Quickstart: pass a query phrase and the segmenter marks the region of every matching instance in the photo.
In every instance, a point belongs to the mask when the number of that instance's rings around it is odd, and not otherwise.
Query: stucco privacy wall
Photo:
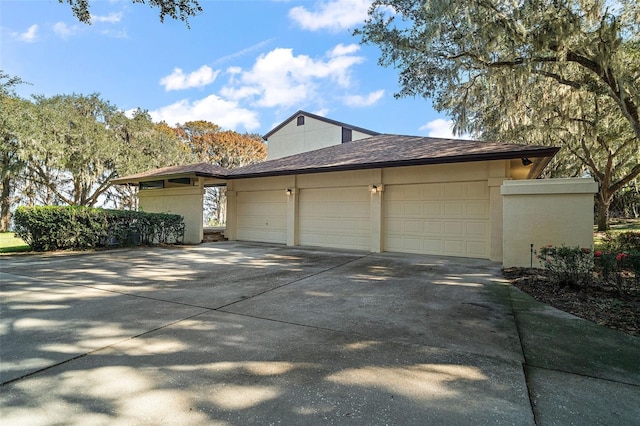
[[[556,179],[513,181],[505,181],[501,188],[504,212],[503,244],[503,266],[508,267],[527,267],[531,265],[531,243],[535,251],[549,244],[556,246],[570,246],[593,247],[593,225],[594,195],[598,189],[597,183],[589,178],[573,178],[571,179]],[[540,265],[533,255],[533,267]]]
[[[203,236],[203,221],[202,212],[204,188],[201,184],[200,186],[155,189],[149,190],[140,190],[138,193],[140,210],[147,212],[169,213],[183,215],[185,226],[184,244],[198,244],[202,242]]]
[[[290,245],[304,245],[358,249],[375,252],[386,251],[398,251],[488,258],[501,261],[502,251],[502,200],[499,187],[509,174],[510,168],[508,160],[492,161],[307,174],[278,177],[239,179],[229,180],[227,190],[228,211],[226,237],[233,240],[281,242]],[[410,241],[405,246],[403,240]]]

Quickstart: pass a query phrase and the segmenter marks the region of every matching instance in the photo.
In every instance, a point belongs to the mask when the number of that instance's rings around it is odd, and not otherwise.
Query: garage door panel
[[[409,201],[404,203],[404,207],[403,216],[406,217],[412,217],[421,218],[424,216],[423,203],[418,201]]]
[[[475,216],[485,218],[483,217],[488,217],[489,213],[489,205],[488,201],[467,201],[465,207],[467,217]]]
[[[427,201],[423,201],[424,210],[424,216],[434,218],[441,217],[444,212],[444,203],[440,201],[431,202]]]
[[[457,254],[463,253],[465,252],[464,247],[465,249],[465,244],[463,241],[457,240],[445,240],[444,243],[444,254],[459,255]]]
[[[442,221],[436,220],[428,220],[430,221],[425,221],[423,226],[424,234],[427,235],[435,235],[439,236],[442,234],[444,225]]]
[[[445,185],[444,192],[444,198],[449,200],[454,199],[456,200],[465,198],[465,183],[448,183],[442,185]]]
[[[465,187],[464,198],[467,199],[478,199],[483,200],[489,198],[489,190],[486,182],[480,181],[478,182],[470,182],[466,183]]]
[[[484,257],[486,252],[486,243],[483,241],[473,242],[475,241],[471,241],[467,242],[467,250],[466,250],[469,255],[473,257]]]
[[[445,203],[444,213],[446,217],[461,217],[465,215],[465,203],[462,201],[449,201]]]
[[[465,223],[463,222],[448,221],[444,223],[444,234],[447,236],[453,236],[460,237],[465,234]]]
[[[441,183],[402,185],[389,185],[385,186],[383,214],[384,250],[391,251],[451,255],[473,257],[488,257],[490,232],[489,213],[489,189],[486,181]]]
[[[367,187],[355,187],[306,189],[300,189],[299,210],[299,244],[305,245],[367,250],[370,250],[370,234],[371,230],[370,217],[371,212],[370,201],[370,193]]]
[[[476,239],[480,238],[481,239],[485,239],[489,237],[489,224],[484,222],[470,222],[466,224],[466,234],[470,239],[472,238]]]
[[[237,193],[237,240],[277,243],[286,243],[287,212],[287,202],[286,195],[281,191],[246,191]]]

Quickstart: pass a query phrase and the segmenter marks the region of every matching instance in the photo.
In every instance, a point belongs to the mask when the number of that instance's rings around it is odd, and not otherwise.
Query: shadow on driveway
[[[525,374],[523,353],[509,285],[500,278],[499,264],[481,260],[424,256],[349,252],[227,242],[190,247],[123,250],[91,253],[0,257],[1,334],[0,339],[0,420],[9,424],[210,424],[233,425],[258,424],[430,424],[493,423],[532,424],[553,414],[554,407],[542,398],[536,401],[550,406],[544,413],[531,405],[527,385],[545,389],[551,368],[539,362]],[[632,405],[635,386],[630,383],[623,394]],[[634,406],[616,405],[633,413]]]

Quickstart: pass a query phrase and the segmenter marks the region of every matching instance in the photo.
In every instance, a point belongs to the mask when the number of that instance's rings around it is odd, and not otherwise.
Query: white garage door
[[[354,187],[311,189],[300,189],[299,208],[299,243],[303,245],[366,250],[370,250],[370,234],[371,230],[370,219],[370,193],[366,186]]]
[[[384,198],[384,251],[447,255],[484,258],[489,258],[490,223],[489,210],[489,189],[486,181],[404,185],[389,185],[385,187]]]
[[[287,197],[284,191],[279,190],[277,191],[258,191],[238,192],[237,197],[237,239],[244,241],[253,241],[285,244],[287,239]]]

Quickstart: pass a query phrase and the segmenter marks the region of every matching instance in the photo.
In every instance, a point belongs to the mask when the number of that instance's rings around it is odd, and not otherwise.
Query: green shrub
[[[550,245],[540,249],[538,258],[541,264],[548,273],[551,280],[557,284],[561,285],[580,286],[591,284],[593,277],[592,273],[594,266],[594,258],[591,249],[578,247],[555,247]]]
[[[640,232],[634,231],[628,231],[619,234],[612,239],[611,246],[612,251],[625,252],[640,252]]]
[[[14,220],[16,233],[35,251],[45,251],[71,249],[88,249],[102,247],[114,247],[145,244],[181,243],[184,235],[184,225],[181,215],[147,213],[131,211],[111,210],[73,206],[60,207],[56,206],[39,206],[37,207],[20,207],[15,211]]]

